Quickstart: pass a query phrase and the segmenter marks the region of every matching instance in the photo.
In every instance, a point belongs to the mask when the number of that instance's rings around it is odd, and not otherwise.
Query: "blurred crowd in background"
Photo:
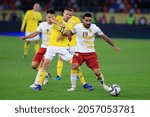
[[[45,10],[48,8],[52,8],[56,10],[57,11],[63,10],[65,6],[66,6],[74,8],[75,11],[84,11],[89,10],[87,11],[102,12],[124,13],[130,12],[135,13],[150,13],[150,0],[1,0],[0,3],[0,10],[15,10],[17,9],[24,10],[24,11],[29,9],[32,8],[32,4],[36,2],[40,3],[41,7],[41,10]]]
[[[53,9],[56,11],[61,11],[67,6],[73,8],[75,12],[90,11],[96,13],[103,13],[103,15],[98,18],[97,19],[98,22],[104,24],[111,23],[115,23],[115,17],[113,16],[110,17],[108,22],[108,20],[107,15],[104,14],[117,13],[124,13],[128,14],[127,21],[128,24],[135,24],[135,20],[137,20],[134,16],[134,14],[144,14],[149,15],[150,13],[150,0],[0,0],[0,11],[6,10],[10,10],[14,11],[16,10],[20,10],[25,12],[27,10],[32,9],[34,3],[37,2],[40,4],[40,9],[41,11],[45,11],[49,8]],[[139,24],[150,24],[147,22],[150,22],[150,18],[144,16],[140,16],[136,22]],[[10,20],[16,20],[14,19],[20,20],[14,12],[13,11],[10,17]],[[5,13],[1,13],[2,17],[6,16],[5,15]]]

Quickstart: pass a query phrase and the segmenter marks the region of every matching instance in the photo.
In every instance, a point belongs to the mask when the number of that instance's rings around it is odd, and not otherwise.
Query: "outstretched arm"
[[[121,50],[119,47],[115,46],[108,36],[104,34],[100,35],[102,39],[103,39],[112,46],[114,50],[119,51]]]
[[[25,36],[20,36],[20,40],[25,40],[29,38],[32,38],[38,35],[40,33],[37,31],[33,33],[32,33],[27,36],[23,37]]]
[[[60,23],[54,18],[52,17],[47,19],[49,20],[53,23],[58,25],[59,26],[63,28],[65,28],[65,25],[61,23]]]

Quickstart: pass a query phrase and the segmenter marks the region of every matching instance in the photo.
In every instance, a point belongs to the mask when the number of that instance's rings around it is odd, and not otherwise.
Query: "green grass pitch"
[[[31,63],[34,53],[33,42],[30,46],[29,56],[25,59],[22,58],[23,50],[23,46],[24,42],[20,41],[18,37],[10,37],[0,36],[0,100],[149,100],[150,98],[150,40],[122,39],[112,39],[113,42],[119,46],[123,50],[121,52],[117,52],[112,49],[108,44],[101,39],[96,40],[95,46],[100,63],[102,73],[104,74],[106,84],[110,85],[115,84],[119,84],[122,90],[118,97],[112,97],[105,91],[100,87],[98,82],[91,70],[87,68],[85,64],[82,65],[81,69],[88,83],[92,84],[95,90],[91,91],[82,88],[80,81],[77,81],[77,90],[74,92],[67,92],[67,90],[70,86],[70,65],[66,62],[64,62],[64,66],[62,74],[62,81],[55,81],[54,79],[56,75],[56,65],[58,57],[55,57],[50,66],[48,71],[52,74],[52,78],[49,81],[48,85],[43,86],[43,90],[39,91],[34,91],[28,87],[33,83],[36,75],[36,71],[32,70]]]

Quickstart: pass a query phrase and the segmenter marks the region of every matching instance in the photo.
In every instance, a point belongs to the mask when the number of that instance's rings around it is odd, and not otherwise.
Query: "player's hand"
[[[67,33],[68,37],[68,39],[71,43],[72,37],[72,35],[70,30],[69,29]]]
[[[63,28],[67,28],[66,27],[63,23],[59,23],[59,26]]]
[[[23,32],[24,32],[24,28],[21,28],[20,31]]]
[[[115,46],[112,48],[117,51],[121,51],[121,49],[119,47]]]
[[[20,40],[24,40],[25,39],[24,36],[20,36]]]
[[[60,35],[56,40],[57,43],[58,41],[63,39],[65,37],[62,35]]]

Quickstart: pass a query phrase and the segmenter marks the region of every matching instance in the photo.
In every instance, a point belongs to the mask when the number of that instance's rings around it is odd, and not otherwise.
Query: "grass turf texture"
[[[53,75],[47,86],[43,86],[43,90],[39,91],[34,91],[28,87],[33,83],[36,75],[36,71],[32,70],[31,63],[34,53],[33,42],[30,46],[29,54],[26,59],[22,58],[23,50],[23,46],[24,42],[20,41],[18,37],[7,37],[1,36],[0,39],[0,99],[3,100],[63,100],[145,100],[150,99],[150,90],[149,92],[150,87],[149,82],[150,84],[150,40],[142,40],[120,39],[112,39],[114,43],[118,45],[123,50],[120,52],[116,52],[106,43],[103,40],[99,39],[96,40],[96,49],[99,60],[100,61],[101,69],[105,77],[106,84],[110,85],[115,84],[119,84],[122,90],[120,95],[117,97],[113,97],[99,86],[99,84],[92,71],[83,64],[81,68],[84,75],[88,83],[92,84],[94,86],[94,90],[90,91],[87,89],[83,89],[79,81],[77,81],[77,90],[74,92],[67,92],[67,90],[70,86],[70,65],[66,62],[64,62],[64,66],[62,74],[62,81],[55,81],[54,79],[56,75],[56,65],[58,57],[55,57],[51,64],[48,71]]]

